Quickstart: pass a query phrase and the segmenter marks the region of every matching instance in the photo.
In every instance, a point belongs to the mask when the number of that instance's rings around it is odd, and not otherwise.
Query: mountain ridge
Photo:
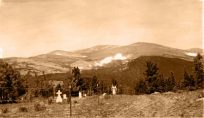
[[[158,56],[172,58],[176,58],[185,60],[192,61],[194,56],[196,55],[195,51],[178,49],[165,46],[157,44],[142,42],[137,42],[139,43],[135,43],[128,45],[123,46],[111,45],[99,45],[92,47],[80,50],[72,51],[55,50],[51,52],[44,54],[39,55],[26,58],[17,57],[7,58],[3,59],[5,60],[11,64],[22,69],[23,68],[25,72],[24,71],[24,75],[26,72],[26,68],[30,68],[30,70],[36,71],[40,73],[43,71],[46,73],[63,73],[69,71],[72,67],[77,66],[78,66],[82,69],[87,70],[85,69],[99,68],[100,66],[104,66],[110,64],[115,60],[121,60],[123,64],[124,63],[128,63],[127,62],[142,56]]]

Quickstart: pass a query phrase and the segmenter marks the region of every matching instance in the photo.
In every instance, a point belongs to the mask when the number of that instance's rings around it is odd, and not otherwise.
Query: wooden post
[[[97,84],[97,91],[98,103],[98,114],[100,117],[100,95],[99,88],[99,84]]]
[[[100,100],[100,95],[98,93],[98,105],[100,105],[100,101],[99,98]]]
[[[99,95],[100,97],[99,90],[99,85],[97,83],[97,89],[98,101],[98,106],[99,104]]]
[[[3,100],[3,90],[1,86],[1,100]]]
[[[72,115],[72,107],[71,94],[71,87],[72,89],[71,82],[69,86],[70,90],[69,95],[70,107],[70,118]]]
[[[70,92],[69,90],[69,95],[70,107],[70,117],[72,117],[72,105],[71,96],[72,88],[72,84],[73,78],[71,78],[69,88]]]
[[[55,97],[55,86],[53,84],[53,100]]]

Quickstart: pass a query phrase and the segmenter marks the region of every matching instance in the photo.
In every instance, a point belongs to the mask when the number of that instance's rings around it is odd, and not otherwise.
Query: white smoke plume
[[[197,53],[188,52],[184,53],[189,56],[196,57],[197,55]]]
[[[120,53],[115,54],[117,55],[107,57],[98,62],[97,61],[95,65],[98,66],[104,66],[102,65],[110,63],[114,60],[125,60],[128,58],[124,56]]]

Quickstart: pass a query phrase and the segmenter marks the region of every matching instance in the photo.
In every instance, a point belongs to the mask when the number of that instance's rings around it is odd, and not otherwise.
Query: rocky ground
[[[81,99],[73,98],[72,117],[89,117],[87,118],[94,117],[113,117],[118,118],[123,117],[127,118],[134,117],[188,117],[204,117],[203,105],[204,107],[204,94],[203,90],[198,90],[196,91],[185,91],[173,93],[174,92],[160,93],[156,93],[149,95],[127,95],[105,96],[104,98],[101,96],[92,96]],[[70,111],[68,103],[57,104],[55,103],[48,105],[47,100],[43,99],[39,99],[32,102],[21,103],[15,104],[0,104],[0,108],[3,109],[7,108],[8,110],[6,113],[0,112],[0,117],[26,117],[24,118],[31,117],[54,117],[56,118],[69,117]],[[34,104],[38,103],[46,108],[46,109],[38,111],[35,110]],[[27,112],[18,110],[21,107],[26,107]]]

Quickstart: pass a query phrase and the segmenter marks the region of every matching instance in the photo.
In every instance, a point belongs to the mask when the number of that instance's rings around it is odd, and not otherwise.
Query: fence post
[[[71,95],[71,91],[72,87],[70,82],[69,89],[69,95],[70,107],[70,118],[72,115],[72,106]]]

